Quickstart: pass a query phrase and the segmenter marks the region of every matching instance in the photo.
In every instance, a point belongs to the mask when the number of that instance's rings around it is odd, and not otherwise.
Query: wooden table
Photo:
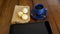
[[[43,4],[47,9],[48,7],[48,15],[46,19],[47,20],[49,21],[51,28],[53,32],[53,34],[59,34],[60,32],[60,2],[57,0],[0,0],[0,34],[9,34],[9,28],[11,24],[11,20],[14,9],[14,7],[16,4],[23,5],[29,5],[31,8],[32,9],[34,5],[34,4],[39,3]],[[31,20],[32,22],[36,22],[32,19]],[[40,21],[39,19],[38,23]]]

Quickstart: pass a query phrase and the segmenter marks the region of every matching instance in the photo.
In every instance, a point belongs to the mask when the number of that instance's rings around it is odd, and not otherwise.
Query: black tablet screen
[[[46,27],[45,23],[30,23],[28,24],[16,24],[11,26],[10,29],[10,34],[49,34],[49,33]]]

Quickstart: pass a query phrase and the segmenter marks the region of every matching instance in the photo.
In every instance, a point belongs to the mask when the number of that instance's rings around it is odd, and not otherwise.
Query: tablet
[[[51,29],[48,21],[44,22],[37,22],[24,24],[13,24],[10,26],[10,30],[9,34],[52,34],[52,30]]]

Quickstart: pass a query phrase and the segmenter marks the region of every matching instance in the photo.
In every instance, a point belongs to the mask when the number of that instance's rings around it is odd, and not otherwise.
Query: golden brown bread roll
[[[27,20],[28,19],[28,15],[27,14],[23,14],[22,17],[23,20]]]
[[[28,8],[23,8],[23,13],[28,13]]]
[[[17,16],[21,17],[23,14],[24,13],[20,11],[16,13],[19,15]]]

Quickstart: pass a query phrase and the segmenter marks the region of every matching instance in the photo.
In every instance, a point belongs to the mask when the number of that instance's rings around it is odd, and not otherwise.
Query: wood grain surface
[[[0,0],[1,4],[0,5],[0,34],[9,34],[9,27],[11,26],[9,26],[11,22],[10,23],[11,19],[13,13],[14,7],[17,1],[13,0]]]
[[[9,29],[11,22],[12,15],[14,10],[14,8],[16,4],[21,5],[29,5],[31,9],[33,8],[34,4],[38,4],[36,3],[43,4],[47,9],[48,7],[48,15],[46,19],[47,20],[49,21],[51,28],[53,32],[53,34],[60,34],[60,5],[59,0],[0,0],[0,34],[9,34]],[[35,20],[31,19],[32,22],[35,22],[33,21]],[[39,19],[39,21],[40,21],[40,20]]]

